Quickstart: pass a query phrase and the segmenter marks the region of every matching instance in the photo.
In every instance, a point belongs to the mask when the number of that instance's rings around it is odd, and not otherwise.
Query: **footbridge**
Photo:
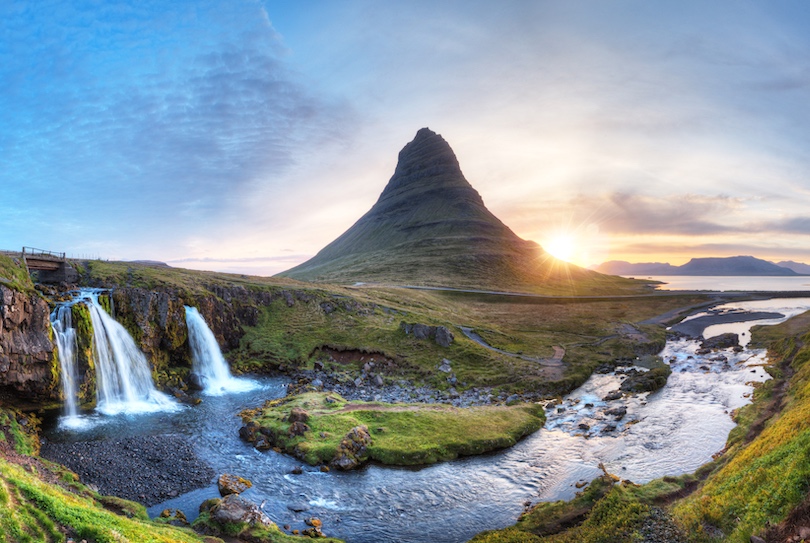
[[[78,280],[78,274],[67,260],[64,252],[61,253],[28,247],[23,247],[21,254],[22,258],[30,274],[36,272],[38,281],[42,283],[55,283],[64,282],[73,283]]]

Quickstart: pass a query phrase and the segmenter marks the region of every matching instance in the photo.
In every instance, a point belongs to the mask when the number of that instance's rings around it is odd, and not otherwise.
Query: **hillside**
[[[610,278],[553,258],[534,242],[521,239],[488,210],[479,194],[466,179],[450,146],[440,135],[424,127],[402,150],[394,173],[375,205],[349,229],[309,260],[279,275],[305,281],[344,283],[366,282],[534,292],[570,293],[608,291],[634,287],[634,283]]]
[[[784,266],[750,256],[734,256],[736,257],[694,258],[679,267],[666,263],[631,263],[623,261],[612,261],[601,264],[594,269],[601,273],[620,275],[677,275],[700,276],[790,276],[799,275],[803,273],[795,271],[788,266]]]

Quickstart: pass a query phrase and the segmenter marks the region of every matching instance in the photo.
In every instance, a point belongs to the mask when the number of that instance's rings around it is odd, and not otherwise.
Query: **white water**
[[[207,395],[220,395],[235,392],[244,392],[255,389],[261,386],[258,382],[243,378],[236,378],[232,376],[214,335],[197,309],[189,306],[185,306],[186,321],[192,354],[192,372],[200,378],[203,386],[203,393]]]
[[[90,292],[87,296],[93,330],[94,357],[96,370],[97,390],[97,403],[96,410],[107,415],[173,410],[179,407],[171,398],[156,389],[146,357],[123,326],[113,319],[99,304],[97,292]]]
[[[72,324],[72,313],[70,305],[63,305],[56,308],[50,316],[51,323],[56,339],[60,368],[62,392],[64,398],[63,415],[68,420],[74,419],[78,417],[77,394],[77,361],[76,352],[77,348],[76,331]]]

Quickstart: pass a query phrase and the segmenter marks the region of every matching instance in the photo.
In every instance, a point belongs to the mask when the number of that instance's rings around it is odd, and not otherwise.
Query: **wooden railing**
[[[64,261],[66,257],[66,253],[61,251],[61,253],[28,247],[22,247],[22,255],[24,259],[26,256],[37,257],[42,257],[56,259],[62,261]]]

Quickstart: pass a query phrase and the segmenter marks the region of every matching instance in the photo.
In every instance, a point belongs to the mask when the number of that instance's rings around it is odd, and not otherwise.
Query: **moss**
[[[89,405],[96,401],[95,395],[96,381],[92,321],[89,307],[84,303],[76,303],[71,308],[71,316],[73,325],[76,330],[77,346],[77,363],[79,379],[78,388],[78,394],[79,402],[84,405]]]
[[[459,456],[479,454],[511,446],[523,437],[541,428],[544,422],[544,413],[541,406],[530,404],[510,406],[491,406],[462,409],[444,405],[367,403],[363,402],[347,402],[336,394],[308,393],[288,398],[283,402],[271,404],[257,412],[253,410],[242,413],[246,423],[252,421],[262,428],[261,434],[271,437],[273,444],[313,465],[332,461],[336,456],[342,440],[354,428],[362,426],[368,427],[372,440],[367,449],[369,459],[390,465],[422,465],[453,459]],[[305,409],[309,416],[306,422],[308,430],[301,436],[290,435],[290,414],[293,408]]]
[[[31,293],[35,292],[33,282],[30,277],[21,258],[13,258],[4,254],[0,254],[0,285],[22,292]]]

